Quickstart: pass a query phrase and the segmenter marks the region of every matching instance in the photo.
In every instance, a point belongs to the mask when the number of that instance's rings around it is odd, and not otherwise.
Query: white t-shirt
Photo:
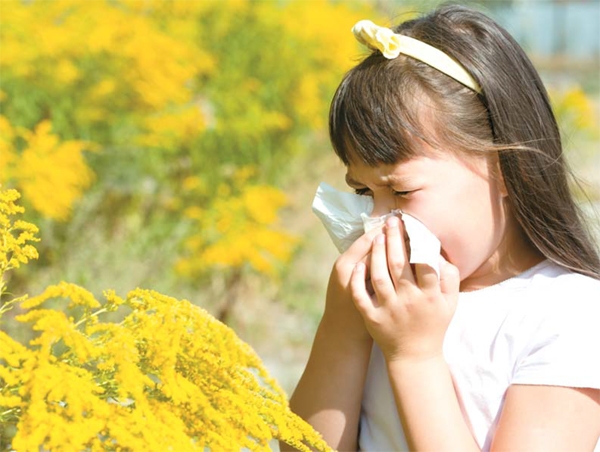
[[[457,309],[446,334],[444,342],[444,355],[449,366],[462,410],[476,440],[482,450],[488,450],[506,390],[512,384],[524,384],[600,388],[600,281],[564,269],[548,261],[544,261],[520,275],[488,288],[460,294]],[[365,451],[401,451],[408,450],[388,378],[384,358],[379,348],[373,346],[364,393],[360,422],[359,449]],[[600,452],[600,439],[594,451]]]

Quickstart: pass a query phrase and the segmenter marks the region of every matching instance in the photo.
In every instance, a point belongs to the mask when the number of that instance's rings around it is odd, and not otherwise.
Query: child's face
[[[497,272],[498,264],[504,261],[512,239],[518,233],[504,206],[505,189],[497,170],[497,161],[495,157],[466,157],[430,152],[427,157],[421,156],[393,165],[382,165],[374,168],[363,164],[352,164],[348,166],[346,181],[357,193],[372,196],[374,201],[373,216],[383,215],[393,209],[398,208],[420,220],[440,239],[442,246],[442,255],[459,269],[464,290],[468,290],[468,280],[485,285]]]

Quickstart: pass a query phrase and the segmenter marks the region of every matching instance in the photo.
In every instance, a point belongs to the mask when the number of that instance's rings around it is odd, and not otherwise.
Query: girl
[[[347,168],[346,181],[356,192],[373,198],[373,217],[399,209],[422,221],[441,242],[440,276],[426,264],[409,265],[402,221],[393,215],[382,228],[363,234],[336,261],[329,281],[325,309],[307,366],[290,402],[293,409],[311,423],[333,447],[342,450],[530,450],[559,451],[598,450],[600,431],[600,259],[569,191],[558,129],[540,78],[521,48],[501,27],[482,14],[463,7],[445,6],[422,18],[403,23],[392,31],[364,21],[355,28],[356,37],[375,51],[346,75],[333,99],[330,116],[330,133],[334,149]]]

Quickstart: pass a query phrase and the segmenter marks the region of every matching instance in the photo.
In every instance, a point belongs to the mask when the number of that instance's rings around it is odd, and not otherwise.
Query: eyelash
[[[366,188],[360,188],[354,189],[355,194],[361,195],[364,196],[369,196],[370,189],[365,187]],[[410,191],[398,191],[392,190],[394,196],[403,197],[407,196],[412,192]]]

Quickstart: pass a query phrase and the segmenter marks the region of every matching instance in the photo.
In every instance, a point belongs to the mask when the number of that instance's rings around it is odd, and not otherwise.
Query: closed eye
[[[372,196],[372,193],[370,189],[366,187],[362,188],[355,188],[354,190],[355,194],[365,196]]]
[[[364,196],[373,196],[372,191],[367,187],[363,187],[365,188],[355,188],[354,190],[355,194],[361,195]],[[400,191],[392,190],[392,194],[395,196],[401,197],[405,197],[411,194],[413,192],[411,191]]]

